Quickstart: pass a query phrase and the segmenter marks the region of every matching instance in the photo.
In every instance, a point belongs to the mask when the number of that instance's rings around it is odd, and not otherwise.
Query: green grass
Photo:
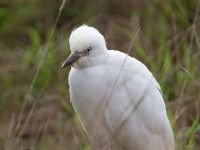
[[[177,150],[195,150],[200,149],[200,123],[199,119],[200,105],[200,55],[199,38],[200,34],[198,24],[200,20],[199,16],[196,10],[199,4],[194,0],[189,1],[185,0],[175,1],[171,0],[163,1],[146,1],[142,4],[137,0],[137,8],[127,2],[121,2],[126,9],[121,7],[116,10],[112,7],[116,4],[110,2],[94,3],[88,0],[74,2],[70,1],[67,2],[57,26],[55,33],[49,43],[49,48],[43,64],[27,101],[27,93],[42,57],[48,39],[59,8],[60,1],[50,2],[42,2],[38,0],[28,2],[24,0],[15,0],[11,3],[4,1],[0,2],[0,101],[0,149],[18,149],[24,147],[30,147],[43,150],[50,149],[76,149],[89,150],[93,149],[70,103],[67,85],[67,77],[69,70],[61,71],[61,64],[69,53],[68,37],[73,27],[84,23],[88,23],[102,30],[108,42],[108,47],[126,51],[132,39],[133,28],[137,28],[137,24],[132,25],[130,19],[139,20],[140,29],[139,34],[133,44],[132,55],[146,64],[159,82],[163,91],[169,118],[173,127]],[[26,121],[28,126],[22,131]],[[197,14],[197,21],[193,20]]]

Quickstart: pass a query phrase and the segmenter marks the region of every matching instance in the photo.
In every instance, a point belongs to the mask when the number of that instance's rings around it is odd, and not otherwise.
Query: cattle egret
[[[98,149],[125,150],[174,150],[174,139],[172,130],[166,113],[166,109],[161,90],[159,85],[151,73],[145,65],[136,59],[116,50],[108,50],[103,36],[96,28],[85,25],[83,25],[72,31],[72,32],[69,38],[71,53],[62,65],[62,69],[70,64],[72,66],[70,71],[68,80],[69,84],[70,98],[73,106],[81,121],[83,127],[92,143]]]

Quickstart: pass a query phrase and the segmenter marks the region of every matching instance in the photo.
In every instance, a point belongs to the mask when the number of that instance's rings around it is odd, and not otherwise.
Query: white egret
[[[72,67],[68,79],[70,91],[70,98],[73,106],[80,119],[83,126],[89,138],[95,146],[96,148],[101,149],[121,150],[125,149],[130,150],[174,150],[174,139],[172,130],[166,113],[166,109],[161,90],[159,85],[151,73],[144,64],[136,59],[129,56],[126,58],[126,54],[119,51],[107,49],[105,40],[102,34],[96,29],[87,25],[83,25],[71,32],[69,42],[71,51],[70,55],[63,64],[62,68],[72,64]]]

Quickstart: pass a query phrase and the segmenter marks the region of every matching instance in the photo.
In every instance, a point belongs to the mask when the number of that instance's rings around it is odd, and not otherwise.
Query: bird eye
[[[84,51],[86,52],[86,53],[88,56],[91,50],[91,47],[90,47]]]
[[[91,47],[90,46],[87,50],[87,52],[90,52],[91,51]]]

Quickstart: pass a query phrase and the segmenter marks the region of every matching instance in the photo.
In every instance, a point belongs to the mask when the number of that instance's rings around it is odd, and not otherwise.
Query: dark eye
[[[87,50],[87,52],[90,52],[91,51],[91,47],[90,46]]]
[[[91,50],[91,47],[89,47],[89,48],[85,50],[86,55],[90,55],[89,54]]]

